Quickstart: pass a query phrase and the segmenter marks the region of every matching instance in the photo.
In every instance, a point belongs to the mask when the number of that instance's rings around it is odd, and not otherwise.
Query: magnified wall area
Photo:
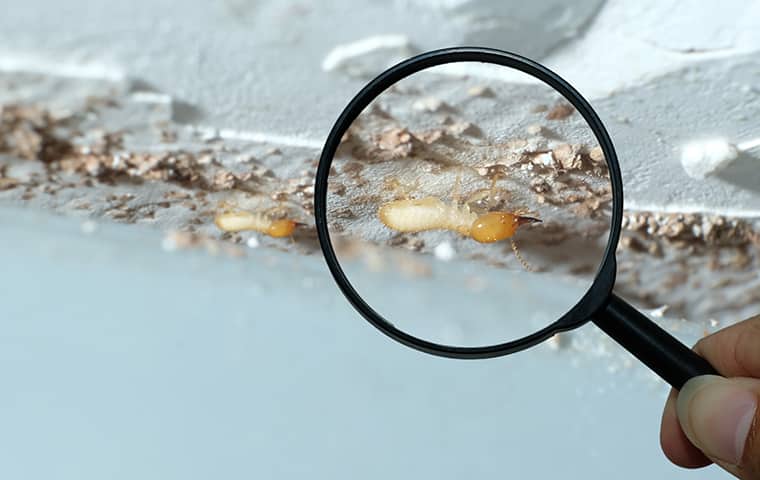
[[[510,67],[474,62],[458,62],[425,69],[400,80],[375,98],[345,131],[332,161],[327,182],[326,216],[332,244],[352,286],[372,308],[399,329],[432,342],[472,347],[501,344],[521,338],[556,321],[571,309],[589,289],[604,258],[611,226],[612,187],[604,155],[591,128],[568,100],[540,80]],[[410,318],[402,298],[428,306],[427,316]],[[500,82],[484,87],[481,78],[498,78]],[[457,293],[440,297],[440,289]]]

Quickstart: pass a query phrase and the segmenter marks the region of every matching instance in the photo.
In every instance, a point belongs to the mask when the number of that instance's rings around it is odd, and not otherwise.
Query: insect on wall
[[[523,73],[492,65],[464,63],[423,70],[398,82],[375,99],[347,129],[333,160],[328,181],[327,208],[330,234],[340,262],[353,287],[378,312],[408,333],[441,343],[473,347],[500,343],[528,334],[562,316],[589,288],[605,251],[611,219],[611,190],[606,163],[590,128],[572,106],[552,88]],[[432,313],[426,318],[405,318],[401,298],[430,303]]]

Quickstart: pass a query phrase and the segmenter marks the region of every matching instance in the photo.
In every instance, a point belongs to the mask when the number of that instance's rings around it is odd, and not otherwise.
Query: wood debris
[[[382,151],[389,152],[392,158],[404,158],[413,155],[416,139],[412,133],[405,128],[391,128],[374,137],[374,144]]]
[[[552,107],[548,111],[545,118],[548,120],[563,120],[569,117],[575,112],[575,108],[570,104],[566,102],[561,102],[556,104]]]

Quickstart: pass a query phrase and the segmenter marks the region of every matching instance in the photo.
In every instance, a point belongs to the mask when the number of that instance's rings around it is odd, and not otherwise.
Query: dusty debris
[[[552,188],[548,181],[544,178],[538,177],[531,180],[531,187],[534,192],[539,193],[544,193],[548,192],[552,190]]]
[[[603,151],[601,147],[599,146],[594,146],[589,152],[589,159],[596,163],[604,163],[605,159]]]
[[[231,172],[224,170],[219,170],[215,175],[213,181],[214,188],[220,190],[229,190],[234,188],[240,184],[240,179],[236,175]]]
[[[445,102],[435,97],[424,97],[413,102],[412,107],[416,111],[432,112],[453,111],[454,109],[449,105]]]
[[[29,160],[39,160],[45,163],[51,162],[66,154],[72,149],[72,144],[56,136],[55,131],[65,123],[67,119],[54,118],[49,111],[36,106],[22,105],[2,105],[0,112],[0,153],[6,153]]]
[[[462,120],[454,119],[450,117],[445,117],[442,122],[445,126],[446,132],[454,136],[467,135],[474,137],[482,137],[484,132],[476,125],[470,122]]]
[[[496,96],[494,91],[489,87],[485,85],[477,85],[469,88],[467,91],[468,96],[472,97],[493,98]]]
[[[421,132],[418,137],[426,144],[432,144],[443,138],[446,132],[442,129],[434,129],[429,131]]]
[[[526,129],[526,133],[529,135],[538,135],[542,133],[544,129],[544,127],[538,124],[530,124]]]
[[[581,155],[582,145],[561,144],[553,149],[554,158],[558,161],[562,168],[569,170],[579,170],[583,168],[583,163]]]
[[[393,128],[383,132],[375,137],[375,145],[381,150],[389,152],[392,158],[403,158],[412,155],[416,139],[410,131],[404,128]]]
[[[575,112],[575,108],[570,104],[566,102],[561,102],[556,104],[550,109],[548,111],[545,118],[548,120],[563,120],[569,117]]]
[[[14,188],[20,185],[20,181],[16,179],[12,178],[4,177],[0,177],[0,191],[9,190]]]
[[[39,171],[35,176],[0,171],[0,188],[13,188],[2,196],[41,203],[59,201],[69,211],[77,208],[124,222],[153,221],[160,227],[170,224],[183,232],[166,241],[169,248],[205,248],[220,253],[224,244],[244,248],[246,243],[276,245],[289,250],[316,252],[311,212],[314,192],[313,176],[317,158],[314,154],[293,155],[291,148],[259,147],[221,137],[217,129],[197,130],[190,136],[183,128],[168,121],[137,127],[154,129],[150,149],[135,147],[134,132],[103,126],[82,128],[81,117],[95,118],[106,109],[120,109],[126,100],[105,101],[101,98],[88,103],[89,115],[75,109],[60,118],[37,106],[3,106],[0,124],[0,152],[17,162],[33,161]],[[436,91],[405,88],[403,107],[422,99],[430,121],[420,131],[401,120],[404,112],[414,114],[414,109],[394,109],[391,103],[376,104],[347,133],[340,151],[347,160],[334,169],[329,186],[329,194],[341,202],[331,217],[347,224],[374,210],[370,206],[399,193],[386,190],[374,169],[387,167],[389,160],[400,159],[411,176],[403,181],[411,184],[418,175],[452,180],[438,194],[451,201],[454,175],[462,174],[462,199],[498,178],[500,191],[519,191],[515,198],[498,200],[498,208],[519,209],[528,205],[561,211],[571,223],[547,222],[520,241],[521,252],[532,264],[534,249],[562,247],[601,238],[611,204],[611,193],[600,185],[607,173],[603,153],[598,146],[580,146],[551,132],[581,119],[567,103],[527,105],[536,114],[533,125],[520,125],[524,138],[500,138],[496,144],[476,125],[466,121],[470,106],[483,107],[496,102],[473,100],[455,104],[463,113],[449,111],[445,103],[424,101],[425,96],[437,97]],[[749,221],[708,216],[626,212],[625,229],[618,254],[621,266],[620,285],[633,301],[654,306],[670,304],[673,316],[696,312],[726,312],[743,302],[758,302],[749,292],[757,287],[759,233]],[[282,206],[304,224],[295,240],[275,241],[263,235],[219,234],[212,225],[220,201],[229,201],[241,209],[259,212]],[[431,256],[442,240],[434,237],[389,234],[386,244]],[[472,255],[453,241],[456,257],[512,269],[517,265],[493,257]],[[684,301],[683,295],[710,289],[734,289],[723,298],[711,294],[697,306]],[[75,188],[103,192],[113,188],[114,196],[74,198],[66,191]],[[368,254],[367,263],[377,268],[401,268],[378,255]],[[593,275],[588,264],[574,262],[567,271],[574,275]],[[470,88],[467,96],[487,98],[495,94],[490,87]],[[490,208],[488,198],[471,204],[474,209]],[[710,281],[694,274],[715,268]],[[123,188],[142,193],[132,199],[124,197]],[[426,275],[425,269],[413,265],[406,270]],[[567,124],[549,124],[543,117],[552,121],[567,119]],[[143,195],[155,185],[156,196]],[[417,196],[425,193],[418,188],[411,193]],[[203,237],[213,240],[207,248]]]
[[[695,214],[666,214],[651,212],[626,212],[623,217],[622,225],[625,230],[643,233],[650,237],[660,238],[676,246],[683,248],[690,246],[700,247],[715,246],[742,246],[751,244],[755,233],[751,225],[744,220],[718,216]]]
[[[73,209],[98,210],[100,214],[117,221],[127,223],[156,219],[158,212],[175,204],[198,214],[185,220],[187,229],[210,224],[215,212],[208,212],[208,193],[225,194],[232,198],[244,195],[269,198],[276,185],[287,185],[278,200],[300,206],[304,217],[310,216],[313,200],[313,171],[303,170],[296,178],[278,179],[271,170],[259,164],[251,154],[245,172],[235,172],[215,160],[219,152],[228,152],[228,156],[239,155],[236,150],[216,142],[214,148],[204,147],[197,150],[187,150],[169,147],[163,150],[137,151],[131,149],[124,143],[127,132],[100,127],[83,129],[80,122],[88,117],[73,112],[65,118],[56,118],[42,107],[21,105],[3,105],[0,114],[0,152],[11,158],[39,161],[44,167],[39,174],[34,173],[24,180],[6,177],[7,164],[0,164],[0,189],[25,188],[20,197],[23,201],[33,200],[37,194],[58,195],[62,190],[78,188],[97,188],[106,190],[132,184],[138,186],[145,182],[176,183],[184,190],[170,190],[162,195],[166,201],[135,201],[132,194],[106,195],[101,206],[85,201],[67,204]],[[119,102],[99,101],[88,101],[84,108],[96,114],[99,108],[119,108]],[[168,127],[165,123],[154,128],[157,146]],[[72,176],[80,176],[72,182]]]

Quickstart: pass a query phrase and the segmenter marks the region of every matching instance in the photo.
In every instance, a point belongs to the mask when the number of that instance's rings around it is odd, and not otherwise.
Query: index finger
[[[728,377],[734,377],[739,376],[760,378],[760,315],[758,315],[716,332],[698,341],[694,348],[697,353],[703,357],[722,375]]]

